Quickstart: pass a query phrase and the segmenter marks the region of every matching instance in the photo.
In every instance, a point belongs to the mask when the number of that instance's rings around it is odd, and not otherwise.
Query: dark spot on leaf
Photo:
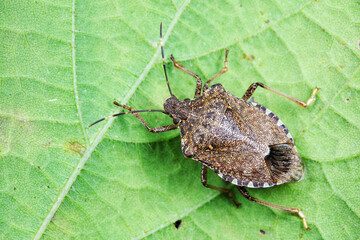
[[[270,21],[268,18],[266,21],[265,19],[265,23],[268,23],[266,24],[270,23]]]
[[[13,188],[15,192],[17,189],[16,187]]]
[[[36,167],[39,169],[41,169],[41,167],[39,166]]]
[[[70,142],[66,144],[66,148],[71,151],[79,154],[82,155],[85,149],[85,147],[78,142],[76,141],[72,141],[74,142]]]
[[[50,144],[53,140],[52,139],[48,139],[47,143],[46,143],[42,145],[47,147],[51,145]]]
[[[300,233],[299,236],[299,238],[302,238],[303,236],[304,235]]]
[[[261,236],[265,236],[266,232],[265,231],[260,229],[259,233]]]
[[[351,99],[347,98],[346,97],[345,102],[349,102],[350,100]]]
[[[178,221],[174,222],[174,225],[176,229],[179,229],[181,225],[182,221],[183,220],[176,220]]]
[[[243,56],[243,58],[248,60],[251,61],[252,61],[256,58],[252,55],[248,55],[244,53]]]
[[[344,67],[343,65],[339,65],[339,66],[342,70]]]

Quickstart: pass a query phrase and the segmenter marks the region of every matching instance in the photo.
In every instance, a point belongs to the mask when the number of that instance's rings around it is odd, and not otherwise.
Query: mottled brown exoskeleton
[[[176,68],[196,78],[197,80],[194,99],[179,100],[171,91],[166,71],[162,38],[162,25],[160,25],[160,32],[161,50],[165,77],[171,97],[164,102],[164,110],[138,110],[114,101],[115,105],[129,110],[128,112],[118,113],[101,119],[91,124],[90,126],[111,117],[128,114],[133,114],[150,132],[157,133],[180,128],[182,151],[185,157],[194,159],[202,164],[201,181],[204,186],[226,193],[238,207],[240,205],[235,199],[229,189],[214,186],[207,184],[207,168],[211,169],[223,179],[235,185],[243,196],[249,200],[270,207],[297,214],[302,218],[304,227],[309,230],[304,215],[299,209],[275,205],[252,197],[244,187],[257,188],[265,188],[293,181],[300,181],[304,175],[304,165],[295,147],[293,139],[285,126],[276,115],[264,107],[249,100],[255,90],[259,86],[288,99],[305,108],[313,102],[315,94],[319,88],[314,89],[310,98],[306,103],[273,89],[261,83],[253,83],[241,98],[236,97],[224,89],[221,84],[216,84],[209,87],[210,83],[228,70],[228,49],[225,53],[225,66],[202,86],[202,81],[199,76],[191,72],[178,63],[171,54],[170,58]],[[140,112],[161,112],[170,116],[173,120],[173,124],[154,128],[150,127],[138,113]]]

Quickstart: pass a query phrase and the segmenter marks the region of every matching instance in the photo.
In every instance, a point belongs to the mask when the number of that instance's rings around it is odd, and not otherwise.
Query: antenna
[[[164,51],[162,37],[162,21],[160,24],[160,36],[161,52],[162,56],[163,66],[164,71],[167,84],[169,91],[171,96],[176,98],[172,93],[169,83],[167,74],[166,69],[164,55]]]
[[[111,115],[107,117],[102,118],[94,122],[87,127],[90,127],[96,124],[109,118],[118,117],[116,116],[124,115],[132,113],[147,112],[161,112],[165,114],[169,114],[163,110],[133,110],[135,111],[131,111],[119,113]]]
[[[90,127],[109,118],[117,117],[117,116],[129,114],[133,113],[148,112],[161,112],[168,115],[168,114],[170,114],[163,110],[135,110],[131,111],[119,113],[114,114],[107,117],[102,118],[96,121],[89,125],[89,127]],[[166,70],[164,55],[163,43],[162,38],[162,21],[160,24],[160,38],[161,48],[163,67],[167,84],[169,91],[171,96],[176,98],[172,93],[169,83]],[[114,100],[114,104],[124,108],[126,109],[130,109],[120,104],[115,101]]]

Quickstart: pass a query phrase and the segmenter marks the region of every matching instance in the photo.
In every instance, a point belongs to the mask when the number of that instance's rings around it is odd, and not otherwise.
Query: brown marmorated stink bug
[[[300,181],[304,175],[304,165],[297,151],[292,137],[283,123],[274,113],[262,106],[252,101],[248,101],[258,86],[288,99],[305,108],[314,101],[314,97],[319,88],[315,88],[310,99],[305,103],[288,95],[271,88],[261,83],[253,83],[241,98],[236,97],[224,89],[221,84],[216,84],[209,87],[210,83],[228,70],[228,56],[229,50],[226,49],[225,56],[224,68],[202,85],[202,81],[199,76],[191,72],[178,63],[171,54],[170,58],[176,68],[196,78],[197,80],[194,99],[179,100],[171,91],[166,71],[162,38],[162,24],[160,24],[160,37],[163,66],[166,81],[171,97],[164,102],[164,110],[138,110],[114,101],[114,104],[129,111],[115,114],[92,123],[89,127],[108,118],[132,113],[150,132],[156,133],[168,131],[180,128],[182,151],[186,158],[192,158],[202,164],[201,181],[204,186],[227,194],[238,208],[239,204],[235,199],[229,189],[212,186],[207,183],[207,167],[212,170],[223,179],[234,184],[242,195],[249,200],[270,207],[297,214],[302,218],[305,229],[309,229],[306,222],[305,216],[300,209],[280,206],[257,199],[249,195],[245,187],[254,188],[265,188],[293,181]],[[173,124],[159,127],[151,128],[139,114],[141,112],[161,112],[173,118]]]

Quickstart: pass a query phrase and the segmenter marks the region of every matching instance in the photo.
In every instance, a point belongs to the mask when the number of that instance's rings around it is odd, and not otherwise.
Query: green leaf
[[[141,239],[255,239],[358,239],[360,224],[360,146],[360,52],[358,45],[360,26],[360,3],[354,0],[344,1],[325,0],[303,1],[160,1],[22,1],[4,0],[0,7],[0,239]],[[100,118],[121,111],[111,103],[114,99],[138,109],[161,109],[164,101],[169,95],[163,73],[159,42],[159,25],[162,21],[166,57],[173,53],[179,63],[208,80],[223,67],[225,48],[229,49],[229,71],[216,80],[236,96],[241,96],[252,82],[261,82],[304,101],[309,98],[314,87],[320,87],[316,100],[309,108],[303,109],[293,103],[260,88],[254,95],[256,101],[274,111],[286,124],[293,136],[306,165],[307,173],[303,181],[265,189],[248,189],[251,195],[272,203],[302,209],[312,230],[305,231],[298,216],[265,207],[242,198],[233,186],[225,183],[213,173],[209,173],[209,184],[231,187],[241,205],[238,210],[225,195],[203,187],[200,181],[200,163],[183,158],[178,130],[156,134],[148,132],[137,119],[130,115],[109,119],[88,129],[89,124]],[[181,99],[192,98],[195,90],[195,79],[176,69],[166,60],[170,84],[175,95]],[[143,117],[153,127],[172,123],[171,119],[159,113],[143,113]],[[177,230],[172,223],[183,220]]]

